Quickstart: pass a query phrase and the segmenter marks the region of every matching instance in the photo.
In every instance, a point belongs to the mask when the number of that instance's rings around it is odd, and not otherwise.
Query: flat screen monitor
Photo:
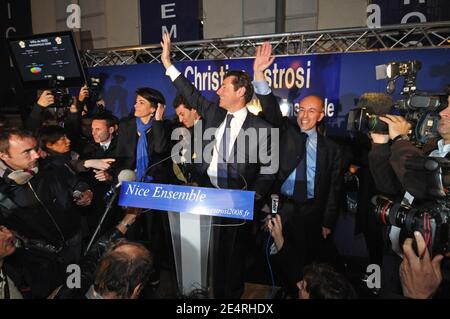
[[[71,31],[8,38],[7,41],[12,60],[24,87],[28,89],[44,89],[49,88],[50,80],[53,77],[58,76],[58,85],[61,87],[82,87],[85,82],[85,77],[73,36]]]

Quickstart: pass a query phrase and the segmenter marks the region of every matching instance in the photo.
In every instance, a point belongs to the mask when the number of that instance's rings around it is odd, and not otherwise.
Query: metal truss
[[[298,55],[371,51],[443,47],[450,47],[450,22],[393,25],[375,29],[361,28],[355,28],[301,32],[229,38],[173,43],[173,61],[188,61],[241,58],[254,56],[256,46],[266,41],[271,42],[274,55],[280,56],[285,55]],[[89,67],[136,64],[143,63],[160,63],[161,48],[159,44],[143,46],[90,50],[81,53],[81,59],[84,66]]]

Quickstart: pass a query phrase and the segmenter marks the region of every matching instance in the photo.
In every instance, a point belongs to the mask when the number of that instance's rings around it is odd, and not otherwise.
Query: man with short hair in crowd
[[[11,129],[0,132],[0,223],[19,234],[28,248],[21,251],[17,257],[21,262],[25,279],[31,288],[33,297],[42,298],[47,296],[64,278],[67,265],[78,261],[81,255],[81,219],[77,206],[86,206],[90,204],[92,199],[92,192],[88,189],[82,189],[78,188],[80,181],[76,176],[67,174],[61,169],[56,168],[39,170],[39,164],[38,143],[32,134],[21,130]],[[77,196],[73,195],[78,190]]]
[[[195,163],[195,159],[198,157],[196,146],[201,152],[203,132],[203,125],[202,120],[196,109],[191,106],[181,94],[178,94],[175,98],[173,104],[179,122],[183,128],[181,132],[182,140],[177,143],[182,143],[183,148],[180,151],[180,160],[179,167],[182,174],[181,179],[177,173],[177,177],[187,183],[192,183],[198,185],[200,177],[199,176],[200,165]]]
[[[118,121],[113,115],[108,112],[103,112],[92,117],[91,129],[93,140],[85,146],[82,158],[91,159],[112,158],[116,157],[117,136],[115,132],[115,125]],[[95,169],[94,171],[84,175],[88,180],[93,189],[94,197],[89,213],[86,217],[90,236],[94,233],[102,217],[106,207],[105,196],[117,179],[118,173],[117,169],[113,166],[106,170],[101,170]],[[120,210],[114,207],[105,218],[100,234],[106,229],[110,229],[113,225],[120,217]]]

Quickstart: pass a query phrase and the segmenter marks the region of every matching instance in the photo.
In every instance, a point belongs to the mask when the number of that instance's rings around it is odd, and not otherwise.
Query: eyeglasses
[[[318,111],[314,109],[310,109],[300,108],[298,112],[301,113],[305,113],[314,115],[317,114],[323,113],[323,111]]]

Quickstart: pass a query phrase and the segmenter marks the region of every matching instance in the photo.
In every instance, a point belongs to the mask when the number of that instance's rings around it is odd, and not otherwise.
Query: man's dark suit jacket
[[[171,171],[171,165],[172,161],[168,158],[170,155],[170,127],[167,121],[158,121],[154,120],[152,126],[147,132],[147,137],[149,161],[149,165],[153,165],[161,161],[163,161],[150,169],[147,175],[152,176],[154,182],[167,182]],[[115,154],[117,173],[124,169],[130,169],[134,170],[136,167],[136,151],[138,139],[136,119],[133,115],[120,120],[117,145]]]
[[[266,195],[270,188],[274,180],[275,174],[260,174],[260,170],[262,166],[269,166],[271,163],[261,163],[258,151],[262,147],[268,149],[268,157],[271,153],[270,142],[271,137],[270,132],[271,125],[262,119],[249,112],[242,126],[241,136],[246,129],[252,128],[256,129],[258,140],[258,144],[250,144],[246,139],[245,154],[239,154],[235,143],[233,147],[232,153],[235,159],[239,159],[239,164],[236,160],[232,163],[228,163],[228,188],[233,189],[243,189],[247,183],[247,189],[255,191],[257,200]],[[203,129],[206,130],[213,128],[218,128],[225,119],[227,112],[216,103],[210,101],[203,97],[199,91],[181,74],[173,83],[177,89],[198,112],[201,116],[203,120]],[[200,169],[202,174],[207,175],[207,170],[210,163],[204,161]],[[258,154],[256,163],[251,163],[249,158],[255,154]],[[259,129],[266,129],[267,135],[266,137],[260,135]],[[203,140],[204,146],[215,141],[207,141]]]
[[[81,158],[86,159],[95,159],[114,158],[116,155],[116,151],[118,138],[117,135],[114,135],[108,148],[109,149],[103,150],[99,143],[91,142],[85,146],[85,147],[82,154],[81,153]]]
[[[98,181],[95,177],[94,169],[81,174],[88,182],[94,193],[93,200],[89,208],[89,213],[86,214],[86,218],[90,233],[91,236],[97,227],[102,217],[107,205],[107,202],[104,197],[113,185],[117,184],[117,177],[120,171],[117,171],[116,163],[113,163],[108,172],[114,180],[108,181]],[[86,145],[81,156],[84,159],[96,159],[115,158],[118,138],[117,135],[114,135],[108,148],[109,149],[103,150],[99,143],[91,142]],[[118,221],[122,212],[118,207],[114,206],[106,217],[103,223],[99,235],[103,234],[104,231],[109,229],[115,225]]]

